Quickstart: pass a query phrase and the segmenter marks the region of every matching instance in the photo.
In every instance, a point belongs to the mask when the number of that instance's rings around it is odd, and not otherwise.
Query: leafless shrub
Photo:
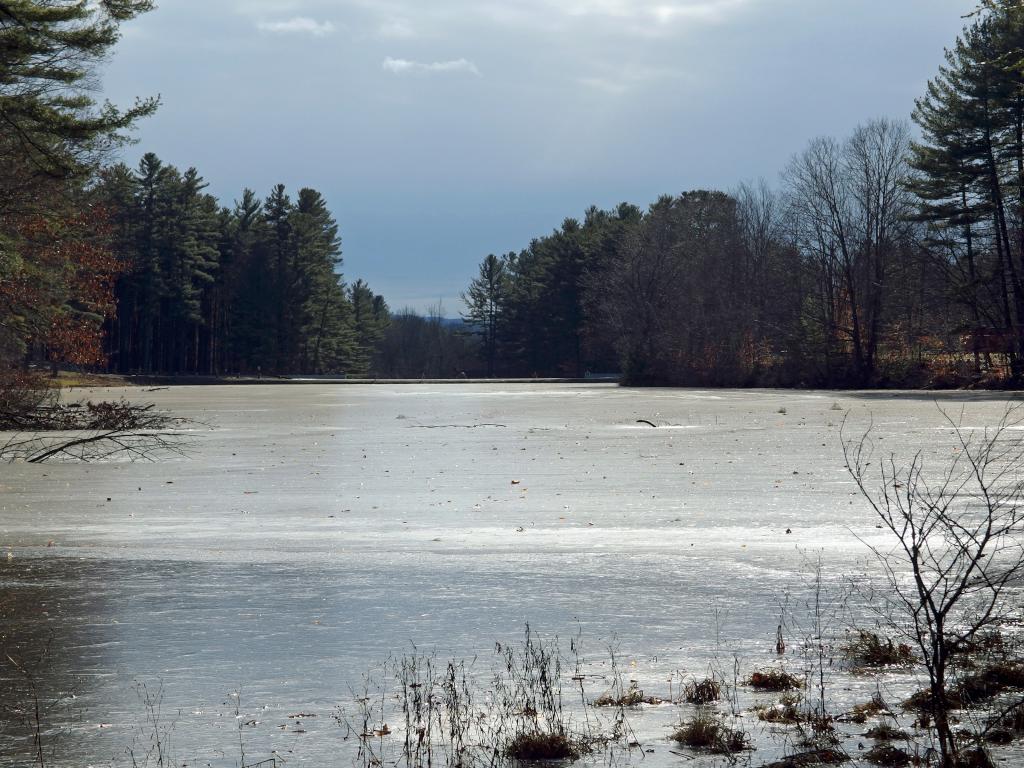
[[[1019,591],[1024,572],[1024,443],[1018,431],[1024,414],[1019,406],[1011,406],[994,427],[970,429],[943,412],[952,436],[951,455],[939,472],[926,472],[924,455],[919,451],[904,463],[892,454],[877,459],[870,433],[843,443],[849,472],[893,542],[893,546],[869,545],[886,578],[890,627],[909,641],[928,676],[929,688],[913,698],[912,705],[923,708],[938,743],[940,764],[944,768],[963,765],[965,757],[952,730],[949,711],[965,704],[965,691],[952,686],[957,655],[1002,627],[1020,620],[1024,607]]]

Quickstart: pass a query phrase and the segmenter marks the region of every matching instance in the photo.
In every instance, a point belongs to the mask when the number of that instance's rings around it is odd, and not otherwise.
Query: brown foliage
[[[84,210],[51,215],[34,214],[0,221],[0,232],[6,231],[16,257],[7,260],[0,276],[0,318],[4,331],[28,348],[37,347],[51,360],[79,365],[101,365],[104,361],[102,324],[116,312],[114,286],[124,267],[109,248],[111,231],[107,212],[98,206]]]

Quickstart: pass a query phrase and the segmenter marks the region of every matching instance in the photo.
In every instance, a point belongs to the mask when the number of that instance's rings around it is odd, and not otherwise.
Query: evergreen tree
[[[291,227],[295,241],[296,300],[297,336],[301,341],[299,369],[315,373],[344,370],[356,359],[356,335],[351,323],[351,310],[341,278],[337,271],[341,264],[341,246],[337,226],[320,194],[313,189],[302,189],[291,217]]]
[[[99,65],[118,39],[118,24],[149,9],[151,3],[138,0],[104,0],[92,3],[67,0],[0,0],[0,155],[0,367],[28,361],[33,348],[46,348],[52,358],[60,346],[52,337],[57,329],[81,351],[99,347],[99,313],[84,313],[84,304],[70,297],[92,293],[97,281],[105,284],[109,269],[98,266],[107,212],[90,209],[82,190],[108,151],[124,142],[124,131],[156,108],[156,101],[141,101],[123,112],[110,105],[98,106],[93,98]],[[38,237],[46,231],[50,240],[44,248]],[[67,357],[80,360],[84,353]],[[40,290],[23,290],[34,285]],[[68,282],[71,275],[79,284]]]
[[[225,325],[224,336],[225,351],[224,355],[226,371],[252,373],[261,368],[270,359],[265,350],[266,340],[263,326],[270,300],[268,285],[269,274],[263,267],[259,242],[261,231],[262,203],[251,189],[244,189],[240,200],[236,201],[230,219],[228,241],[222,255],[221,277],[225,304],[223,313]]]
[[[948,276],[952,293],[967,310],[972,333],[988,328],[1003,331],[1016,339],[1016,349],[1010,360],[1016,377],[1024,374],[1021,357],[1024,349],[1024,121],[1024,13],[1016,2],[991,2],[946,53],[946,63],[928,86],[927,94],[917,102],[914,118],[922,130],[922,140],[913,146],[911,162],[917,172],[912,187],[920,200],[920,219],[932,225],[932,246]]]
[[[123,133],[141,118],[154,112],[156,100],[142,100],[123,112],[108,104],[98,107],[92,95],[96,69],[119,39],[119,24],[153,8],[150,0],[101,0],[87,3],[76,0],[0,0],[0,120],[6,127],[0,135],[0,159],[2,191],[0,209],[29,203],[28,190],[41,179],[82,179],[90,174],[109,149],[124,141]]]
[[[390,312],[383,298],[375,294],[361,278],[350,287],[349,295],[352,311],[352,325],[356,343],[350,370],[356,375],[365,375],[369,372],[374,353],[382,339],[385,331],[390,322]]]
[[[462,318],[470,325],[470,331],[479,336],[484,358],[486,362],[488,378],[494,376],[496,359],[498,350],[499,336],[503,332],[502,324],[505,298],[508,288],[507,259],[490,254],[480,265],[478,277],[472,281],[469,287],[462,297],[467,309]]]
[[[294,302],[295,277],[291,215],[293,206],[284,186],[279,184],[271,192],[264,204],[260,243],[262,264],[261,269],[267,270],[269,302],[265,305],[269,315],[267,325],[266,350],[271,356],[273,370],[282,374],[289,370],[295,346],[294,327]]]

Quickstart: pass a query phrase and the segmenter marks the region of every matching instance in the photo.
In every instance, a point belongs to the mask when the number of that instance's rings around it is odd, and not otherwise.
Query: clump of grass
[[[858,630],[857,637],[851,640],[843,649],[845,657],[858,666],[869,667],[908,666],[913,664],[915,660],[913,652],[909,645],[902,643],[897,644],[891,639],[867,630]]]
[[[801,679],[787,672],[781,668],[772,668],[753,672],[747,682],[749,686],[759,690],[774,692],[797,690],[803,688],[803,683]]]
[[[912,758],[907,752],[903,750],[888,744],[883,744],[872,747],[869,751],[864,754],[864,760],[873,764],[883,766],[894,768],[901,768],[910,764]]]
[[[359,735],[355,768],[379,768],[386,765],[402,768],[424,768],[444,753],[447,766],[476,766],[479,754],[489,757],[479,762],[501,767],[521,761],[555,760],[570,761],[601,749],[634,748],[623,707],[613,712],[611,718],[591,712],[583,723],[575,723],[565,706],[563,662],[572,661],[581,700],[587,701],[580,665],[578,638],[571,645],[572,658],[563,657],[556,640],[541,640],[527,628],[524,641],[510,645],[497,644],[492,678],[484,694],[466,662],[453,660],[443,665],[435,656],[417,653],[386,662],[381,673],[367,673],[350,709],[340,708],[334,718],[348,735]],[[618,682],[616,697],[629,692]]]
[[[689,682],[684,686],[683,695],[685,701],[692,704],[701,705],[709,704],[718,701],[721,696],[721,687],[720,683],[712,678],[706,678],[702,680],[694,680]]]
[[[999,745],[1005,745],[1015,741],[1015,734],[1010,730],[1000,727],[996,727],[987,731],[983,738],[989,743]]]
[[[960,643],[953,649],[961,666],[976,666],[976,657],[998,658],[1005,659],[1009,657],[1013,649],[1002,633],[997,630],[978,635],[965,642]]]
[[[800,723],[797,727],[799,738],[797,743],[806,748],[828,749],[840,747],[841,739],[833,723],[832,718],[826,715],[816,715],[808,718],[805,723]]]
[[[902,707],[907,710],[912,710],[927,713],[933,712],[935,708],[931,691],[930,689],[924,688],[914,693],[902,703]],[[947,690],[946,699],[948,707],[952,709],[962,709],[966,703],[961,697],[956,689]]]
[[[749,749],[749,737],[742,729],[731,728],[709,713],[699,712],[692,718],[681,725],[671,738],[675,741],[692,749],[717,754],[733,754]]]
[[[980,672],[963,678],[953,689],[953,695],[968,704],[983,702],[988,700],[1008,689],[1019,689],[1024,688],[1024,665],[1009,663],[996,663]]]
[[[980,747],[976,747],[960,752],[958,763],[958,768],[995,768],[995,765],[986,751]]]
[[[1002,745],[1009,744],[1024,735],[1024,707],[1018,706],[1011,711],[1000,716],[991,717],[988,721],[982,735],[985,740],[989,743]]]
[[[897,727],[888,723],[881,723],[865,731],[864,736],[879,741],[904,740],[908,738],[907,734]]]
[[[554,760],[577,760],[581,755],[579,746],[575,744],[562,733],[549,733],[538,731],[521,733],[509,742],[506,748],[506,756],[514,760],[527,761]]]
[[[824,748],[793,754],[761,767],[764,768],[811,768],[811,766],[836,765],[846,762],[850,759],[845,753],[833,748]]]
[[[594,700],[594,706],[601,707],[621,707],[638,706],[645,702],[644,692],[632,683],[629,688],[617,696],[612,692],[606,693]]]
[[[608,691],[593,701],[595,707],[634,707],[643,704],[662,704],[661,700],[653,696],[645,696],[643,690],[638,688],[636,681],[631,681],[629,686],[624,692],[618,684]]]
[[[802,718],[799,708],[802,698],[799,694],[784,694],[776,704],[758,708],[756,712],[758,719],[764,722],[776,724],[794,724],[800,722]]]
[[[878,694],[876,693],[869,702],[854,706],[846,719],[857,724],[864,724],[868,718],[888,711],[888,707]]]
[[[1024,707],[1018,707],[992,724],[1006,730],[1013,734],[1018,735],[1024,734]]]

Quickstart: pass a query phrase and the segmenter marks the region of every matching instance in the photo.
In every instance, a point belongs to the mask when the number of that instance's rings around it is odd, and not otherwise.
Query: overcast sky
[[[485,255],[517,250],[592,204],[607,208],[625,199],[646,206],[660,194],[696,188],[733,188],[738,182],[763,177],[773,183],[789,158],[816,135],[846,135],[858,122],[878,116],[906,118],[976,0],[161,0],[159,9],[130,24],[105,77],[106,92],[116,103],[159,93],[164,105],[137,133],[141,143],[125,152],[130,164],[147,150],[180,167],[196,166],[220,200],[229,204],[246,185],[264,195],[274,183],[322,190],[342,228],[345,278],[363,277],[395,307],[423,308],[442,299],[449,317],[459,313],[459,295]]]

